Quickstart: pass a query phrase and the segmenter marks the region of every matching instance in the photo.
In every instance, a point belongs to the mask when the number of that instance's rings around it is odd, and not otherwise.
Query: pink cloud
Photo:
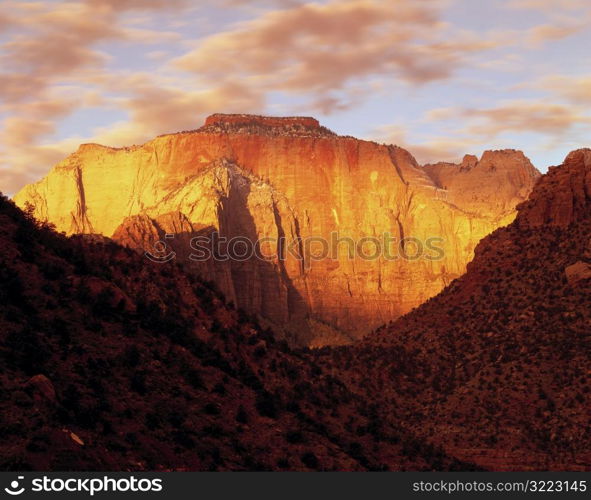
[[[67,152],[65,143],[53,145],[40,145],[41,141],[55,132],[60,119],[87,105],[95,105],[101,101],[97,93],[89,92],[88,86],[97,87],[106,93],[113,78],[104,68],[109,56],[95,48],[100,42],[125,40],[137,43],[152,43],[166,39],[175,39],[178,35],[124,25],[122,15],[125,11],[183,8],[185,1],[153,0],[84,0],[59,3],[42,1],[26,2],[7,0],[3,4],[11,16],[0,15],[0,29],[13,26],[19,29],[0,45],[0,109],[6,114],[0,134],[0,146],[3,150],[2,169],[3,189],[11,193],[23,182],[38,174],[40,169],[44,170]]]
[[[551,102],[522,100],[509,102],[492,108],[484,109],[466,109],[461,112],[462,116],[470,119],[474,123],[467,127],[467,132],[487,137],[494,137],[504,132],[532,132],[546,134],[563,134],[567,132],[575,125],[579,123],[591,124],[591,119],[570,106]]]
[[[583,103],[587,104],[591,103],[591,75],[575,76],[569,76],[559,75],[544,78],[533,86],[551,91],[578,106]]]
[[[525,9],[536,10],[550,13],[554,13],[565,10],[570,11],[583,9],[589,7],[589,4],[587,0],[562,0],[558,2],[555,0],[510,0],[507,5],[509,8],[518,9]]]
[[[387,144],[394,144],[408,150],[417,160],[420,164],[435,163],[441,161],[446,161],[455,162],[460,160],[467,152],[475,150],[480,147],[479,141],[473,138],[459,137],[432,137],[421,141],[413,140],[408,138],[408,128],[401,125],[388,125],[377,128],[372,135],[374,139]]]
[[[415,83],[422,83],[448,78],[462,62],[465,54],[491,47],[490,42],[483,42],[475,37],[442,37],[444,26],[438,19],[438,1],[417,2],[408,0],[385,1],[345,0],[321,4],[306,4],[275,11],[265,12],[256,19],[237,25],[234,29],[205,38],[195,49],[173,61],[174,66],[212,81],[219,79],[244,80],[265,90],[280,90],[299,93],[314,92],[321,95],[344,87],[352,81],[374,75]]]
[[[547,24],[536,26],[527,31],[526,36],[526,42],[531,45],[538,46],[544,42],[560,40],[576,34],[580,32],[587,27],[587,23],[579,23],[575,24],[559,26],[560,25]]]

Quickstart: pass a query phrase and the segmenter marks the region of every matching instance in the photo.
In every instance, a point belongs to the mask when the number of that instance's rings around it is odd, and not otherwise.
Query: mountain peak
[[[475,155],[469,154],[465,154],[460,165],[461,168],[466,169],[470,169],[476,166],[478,162],[479,161],[477,156]]]
[[[484,151],[480,159],[480,163],[495,162],[501,166],[505,163],[509,163],[514,164],[515,160],[521,163],[530,163],[530,161],[524,153],[523,151],[514,149],[500,149],[498,150],[488,150]]]
[[[521,227],[534,227],[545,225],[565,227],[587,216],[591,210],[591,149],[585,148],[570,152],[566,157],[562,165],[549,168],[548,173],[537,183],[528,200],[519,207],[519,219]]]
[[[591,148],[582,148],[575,150],[571,151],[566,157],[564,161],[565,164],[570,163],[580,163],[587,167],[591,166]]]
[[[199,130],[166,135],[140,146],[123,149],[82,146],[82,152],[64,161],[43,180],[27,187],[14,197],[18,204],[33,203],[37,217],[68,233],[99,233],[150,251],[160,236],[179,234],[174,241],[177,260],[217,283],[221,291],[240,308],[271,321],[279,333],[295,345],[317,346],[349,342],[352,338],[407,311],[439,292],[451,279],[463,273],[477,242],[500,225],[513,221],[516,205],[526,199],[535,180],[521,160],[511,167],[510,158],[494,163],[505,167],[482,169],[474,157],[466,158],[466,172],[457,165],[420,169],[412,155],[402,148],[335,135],[312,118],[213,114]],[[191,227],[194,233],[211,227],[226,238],[245,237],[253,243],[270,237],[276,243],[268,253],[277,257],[278,242],[331,241],[332,234],[358,241],[366,236],[391,234],[400,241],[408,237],[423,239],[441,235],[445,257],[437,261],[396,259],[383,263],[381,259],[352,261],[343,245],[339,245],[336,256],[316,261],[297,248],[275,262],[253,257],[243,261],[209,259],[195,264],[189,257]],[[176,219],[161,221],[159,215],[179,213],[191,224],[186,226]],[[127,221],[126,230],[119,228],[130,216],[147,216]],[[363,280],[351,279],[363,275]]]
[[[248,114],[234,114],[216,113],[207,117],[205,121],[205,126],[218,124],[243,125],[261,125],[266,126],[281,127],[293,125],[298,125],[313,128],[319,128],[320,124],[316,118],[299,116],[283,117],[278,117],[258,115]]]
[[[279,117],[245,114],[231,114],[217,113],[207,117],[204,126],[199,130],[205,132],[252,133],[270,135],[323,136],[334,136],[334,133],[321,125],[315,118],[302,116]]]

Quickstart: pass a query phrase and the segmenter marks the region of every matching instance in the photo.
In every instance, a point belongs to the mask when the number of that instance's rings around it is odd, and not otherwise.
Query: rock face
[[[574,285],[583,280],[591,278],[591,266],[587,263],[581,261],[577,261],[576,263],[566,267],[565,272],[566,277],[569,284]]]
[[[276,131],[282,128],[291,128],[290,132],[297,130],[302,131],[306,130],[314,132],[321,129],[319,122],[315,119],[310,117],[276,117],[258,116],[242,114],[226,115],[228,114],[214,114],[205,119],[205,127],[212,127],[229,128],[234,129],[244,127],[250,129],[254,126],[271,129]]]
[[[474,259],[467,267],[467,272],[431,300],[349,349],[351,378],[363,390],[382,399],[374,402],[376,407],[386,406],[388,400],[397,400],[400,417],[417,435],[431,438],[447,452],[491,470],[535,470],[540,468],[560,470],[588,470],[591,466],[591,394],[591,364],[589,336],[591,321],[591,198],[589,189],[591,176],[590,149],[570,153],[561,166],[552,168],[537,183],[528,201],[520,205],[515,221],[485,237],[477,246]],[[316,353],[332,360],[334,368],[349,364],[329,349]]]
[[[513,219],[515,206],[526,199],[539,174],[523,154],[515,151],[486,152],[480,160],[467,156],[461,165],[441,164],[420,167],[408,152],[398,147],[338,136],[311,118],[273,118],[243,115],[212,115],[201,129],[159,137],[141,146],[119,149],[87,144],[58,165],[42,180],[26,187],[14,198],[17,204],[33,203],[37,218],[51,222],[67,233],[93,233],[112,237],[132,247],[151,249],[158,240],[169,245],[175,256],[215,283],[237,306],[259,314],[294,344],[317,345],[348,343],[370,329],[404,313],[428,299],[464,271],[480,238]],[[261,251],[265,258],[190,260],[190,241],[196,234],[209,238],[217,232],[220,238],[247,237],[251,242],[264,238]],[[329,258],[319,258],[328,248]]]
[[[520,218],[521,227],[538,227],[544,225],[564,227],[587,217],[590,211],[591,189],[591,149],[585,148],[571,152],[560,167],[551,167],[547,176],[544,176],[531,198],[522,208]]]
[[[424,167],[438,186],[445,194],[447,201],[470,213],[481,214],[494,213],[507,214],[511,219],[514,215],[514,209],[516,205],[527,198],[532,188],[532,180],[538,177],[539,173],[524,154],[520,151],[512,150],[502,150],[498,151],[486,151],[480,160],[474,155],[465,155],[461,164],[440,163]]]

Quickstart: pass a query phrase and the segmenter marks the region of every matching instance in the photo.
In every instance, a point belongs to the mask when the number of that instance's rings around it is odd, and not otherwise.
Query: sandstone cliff
[[[513,220],[515,204],[525,200],[539,174],[523,154],[515,151],[486,152],[480,161],[469,159],[458,165],[420,167],[407,150],[336,135],[311,118],[272,118],[243,115],[212,115],[201,129],[159,137],[143,145],[119,149],[87,144],[58,165],[42,180],[26,187],[14,197],[17,204],[33,203],[38,218],[49,221],[67,233],[96,233],[112,237],[132,246],[150,248],[158,237],[175,235],[168,242],[180,258],[217,284],[235,305],[260,314],[293,343],[312,345],[345,343],[424,302],[465,271],[477,242],[494,229]],[[346,242],[332,258],[314,260],[313,253],[295,244],[293,253],[276,244],[271,253],[285,258],[197,262],[187,261],[189,239],[194,233],[203,231],[229,237],[240,236],[297,242],[312,238],[352,238],[355,242],[388,233],[398,241],[411,238],[421,241],[422,253],[415,246],[394,248],[394,253],[421,254],[418,259],[349,258]],[[425,242],[435,236],[445,255],[442,260],[428,260]],[[370,257],[376,247],[369,241],[362,251]]]
[[[460,165],[441,163],[430,165],[424,167],[439,188],[444,190],[447,201],[470,213],[479,214],[504,214],[509,218],[513,219],[515,206],[522,201],[527,198],[532,188],[531,180],[538,177],[539,173],[524,154],[520,151],[512,150],[501,150],[499,151],[485,151],[480,160],[475,155],[465,155]]]
[[[591,149],[587,148],[571,152],[560,167],[550,167],[548,174],[542,178],[531,198],[522,206],[519,221],[522,227],[536,227],[547,224],[548,225],[565,227],[572,223],[588,217],[591,209]]]
[[[375,406],[384,408],[394,400],[405,424],[419,435],[444,448],[447,452],[491,470],[591,470],[591,345],[590,341],[591,305],[591,149],[582,149],[569,154],[561,166],[553,167],[538,181],[528,201],[520,205],[515,221],[485,237],[478,245],[467,272],[435,297],[411,312],[372,334],[345,352],[327,349],[314,353],[336,371],[346,365],[350,379],[360,390],[379,398]],[[346,370],[342,370],[341,377],[346,380]]]

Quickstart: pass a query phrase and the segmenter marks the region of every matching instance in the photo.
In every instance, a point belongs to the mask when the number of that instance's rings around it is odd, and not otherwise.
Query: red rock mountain
[[[65,239],[0,197],[0,341],[0,411],[3,416],[0,462],[4,470],[158,470],[162,469],[231,470],[471,470],[591,470],[591,340],[589,334],[591,322],[591,149],[572,152],[560,167],[553,168],[537,182],[529,200],[520,205],[516,220],[481,240],[466,273],[429,301],[353,346],[293,351],[250,318],[224,302],[223,297],[173,261],[158,265],[104,238],[80,236]],[[171,216],[170,224],[186,224],[185,218]]]
[[[0,466],[3,471],[39,471],[296,470],[393,470],[472,469],[408,433],[398,421],[381,422],[371,410],[371,403],[349,390],[339,379],[321,369],[306,353],[290,351],[285,341],[279,342],[252,319],[225,304],[220,294],[173,262],[160,265],[110,241],[77,236],[65,238],[18,209],[13,203],[0,195],[0,411],[1,419]],[[363,436],[358,429],[369,429]]]
[[[319,356],[353,386],[382,400],[376,405],[387,409],[394,401],[400,416],[413,432],[455,456],[493,470],[553,469],[574,470],[591,470],[591,217],[591,149],[582,149],[570,153],[561,166],[551,168],[537,183],[529,199],[519,206],[516,220],[508,226],[497,230],[480,242],[466,273],[438,295],[407,315],[377,331],[360,344],[345,352],[327,350]]]
[[[91,144],[85,145],[58,165],[42,180],[26,187],[14,197],[18,205],[34,204],[36,218],[53,223],[59,231],[104,235],[132,247],[149,249],[161,239],[174,249],[177,258],[209,280],[216,282],[227,298],[241,308],[257,314],[292,344],[315,346],[348,343],[370,329],[410,310],[434,295],[463,272],[479,239],[513,219],[516,205],[526,199],[539,173],[520,151],[486,151],[480,160],[467,156],[461,165],[441,164],[420,167],[410,153],[400,148],[336,135],[311,118],[275,118],[244,115],[212,115],[199,130],[161,136],[141,146],[117,149]],[[270,259],[189,261],[191,237],[210,237],[215,231],[222,237],[246,237],[251,241],[267,238],[263,251]],[[323,249],[320,238],[337,250],[330,257],[317,260],[314,256]],[[393,238],[385,255],[384,235]]]

